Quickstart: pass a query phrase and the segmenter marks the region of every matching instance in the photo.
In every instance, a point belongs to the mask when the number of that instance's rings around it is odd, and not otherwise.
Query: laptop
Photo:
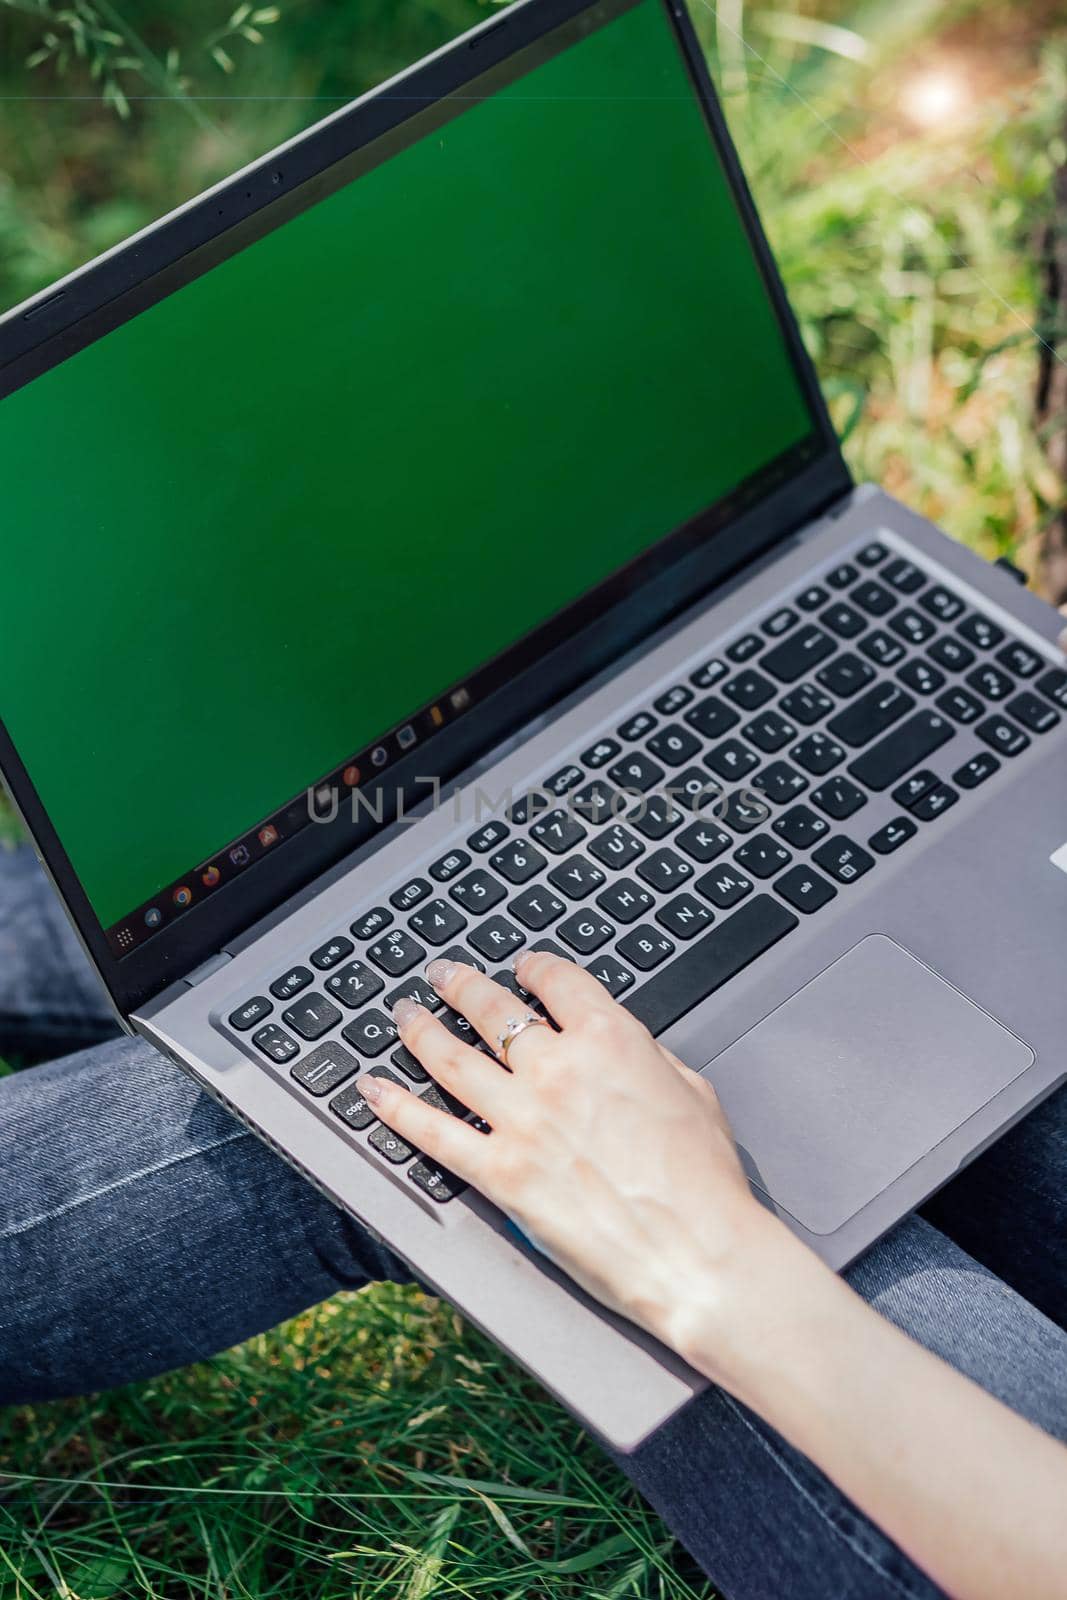
[[[3,775],[123,1025],[150,1040],[290,1164],[377,1235],[617,1449],[632,1449],[703,1385],[680,1359],[588,1300],[479,1196],[378,1125],[354,1083],[368,1067],[437,1093],[397,1039],[391,1009],[406,994],[437,1006],[423,970],[439,954],[479,965],[516,990],[510,959],[523,946],[549,947],[583,965],[723,1096],[757,1195],[834,1268],[842,1268],[1063,1081],[1067,870],[1067,678],[1054,610],[881,492],[851,482],[730,142],[689,17],[675,0],[524,0],[5,316],[0,333],[0,464],[7,535],[0,665]]]

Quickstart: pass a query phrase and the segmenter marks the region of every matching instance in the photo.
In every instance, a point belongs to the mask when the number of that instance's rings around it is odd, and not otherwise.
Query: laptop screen
[[[124,955],[259,861],[307,821],[306,792],[330,776],[349,786],[425,743],[454,719],[475,716],[509,649],[710,506],[748,497],[810,443],[816,427],[662,0],[614,0],[525,51],[478,94],[429,108],[359,154],[359,169],[343,183],[0,402],[7,602],[0,641],[4,723],[116,955]]]

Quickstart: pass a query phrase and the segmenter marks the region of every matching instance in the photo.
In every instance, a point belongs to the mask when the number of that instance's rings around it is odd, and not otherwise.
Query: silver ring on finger
[[[508,1054],[511,1047],[519,1036],[534,1027],[549,1027],[547,1020],[528,1011],[524,1016],[509,1019],[497,1040],[497,1057],[505,1067],[509,1067]]]

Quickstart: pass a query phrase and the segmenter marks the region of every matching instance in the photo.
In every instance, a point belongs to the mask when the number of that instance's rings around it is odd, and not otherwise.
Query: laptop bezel
[[[652,552],[551,620],[530,643],[551,632],[555,637],[473,711],[436,735],[431,746],[436,777],[453,779],[499,741],[732,574],[824,511],[853,487],[816,379],[733,147],[693,24],[682,4],[658,0],[674,28],[808,401],[814,425],[811,456],[738,516],[721,505],[662,539]],[[342,161],[437,101],[455,95],[494,67],[604,0],[518,0],[515,5],[303,133],[0,319],[0,392],[6,393],[80,349],[79,329],[94,318],[94,340],[150,303],[138,297],[189,256],[238,231],[257,234],[274,209]],[[367,817],[359,828],[343,817],[299,834],[122,959],[115,957],[12,741],[0,721],[0,770],[92,961],[122,1019],[174,983],[188,976],[249,927],[381,831]],[[418,750],[392,765],[377,784],[415,804],[426,797],[427,752]]]

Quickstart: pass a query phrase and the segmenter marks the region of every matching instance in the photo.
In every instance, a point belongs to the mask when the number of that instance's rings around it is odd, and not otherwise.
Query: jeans
[[[120,1035],[55,898],[28,850],[0,853],[0,1055],[48,1062],[0,1081],[0,1402],[33,1402],[120,1385],[217,1353],[331,1295],[381,1277],[408,1279],[408,1270],[282,1163],[145,1042]],[[1051,1434],[1067,1442],[1067,1095],[1061,1092],[1011,1132],[929,1204],[866,1254],[847,1274],[857,1292],[902,1329]],[[824,1476],[749,1410],[712,1388],[620,1465],[730,1600],[928,1600],[939,1592]]]

